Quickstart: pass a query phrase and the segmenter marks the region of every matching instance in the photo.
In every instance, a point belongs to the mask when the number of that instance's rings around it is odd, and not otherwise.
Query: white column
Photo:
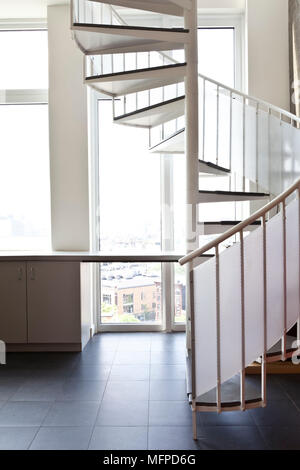
[[[51,190],[52,246],[54,250],[65,250],[76,251],[89,250],[89,206],[88,161],[87,89],[83,82],[83,56],[71,37],[70,24],[70,8],[66,5],[62,6],[49,6],[48,12],[49,58],[49,122]]]
[[[186,205],[187,214],[186,221],[187,253],[193,250],[197,247],[196,227],[197,229],[197,213],[198,179],[199,181],[198,170],[199,147],[198,138],[198,52],[197,17],[197,0],[192,0],[190,10],[185,10],[184,21],[185,19],[185,28],[189,29],[189,42],[185,48],[187,67],[187,73],[185,81],[186,111],[185,109],[186,127],[186,176],[187,180]],[[189,266],[187,276],[187,346],[190,350],[191,344],[190,319],[190,277],[189,272],[192,266]]]

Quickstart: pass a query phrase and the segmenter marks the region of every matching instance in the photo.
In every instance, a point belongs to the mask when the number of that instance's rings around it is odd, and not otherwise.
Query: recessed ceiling
[[[59,5],[68,4],[70,0],[0,0],[0,19],[27,18],[47,18],[47,5]]]

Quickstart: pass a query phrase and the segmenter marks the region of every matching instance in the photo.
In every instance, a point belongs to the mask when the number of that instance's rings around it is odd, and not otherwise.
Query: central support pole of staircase
[[[197,0],[191,0],[191,9],[185,9],[184,18],[185,26],[189,31],[189,40],[185,47],[185,51],[187,66],[187,71],[185,81],[185,97],[186,108],[185,112],[186,124],[186,224],[187,252],[189,253],[197,248],[197,200],[199,187],[198,164],[199,149],[198,136],[198,33]],[[191,262],[187,270],[187,324],[186,328],[187,340],[187,347],[190,351],[192,363],[192,373],[194,376],[194,361],[192,343],[194,336],[192,333],[193,326],[191,320],[191,294],[190,273],[193,267]],[[193,431],[194,439],[197,439],[195,391],[193,386]]]

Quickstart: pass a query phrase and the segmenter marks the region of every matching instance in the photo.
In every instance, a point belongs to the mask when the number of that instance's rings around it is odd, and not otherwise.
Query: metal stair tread
[[[100,24],[91,23],[73,22],[73,26],[76,27],[100,28],[104,28],[108,29],[126,31],[124,30],[150,31],[178,33],[185,33],[183,34],[189,33],[189,30],[184,28],[172,28],[150,27],[140,26],[122,25]]]
[[[144,73],[148,71],[162,70],[175,68],[186,66],[187,64],[185,61],[184,63],[172,64],[160,66],[145,68],[126,71],[110,73],[108,74],[96,75],[90,76],[85,78],[86,81],[99,79],[102,78],[118,77],[119,76],[121,77],[127,75],[138,73]]]

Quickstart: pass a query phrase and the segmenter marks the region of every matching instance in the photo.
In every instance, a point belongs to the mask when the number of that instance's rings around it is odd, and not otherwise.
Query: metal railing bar
[[[216,277],[216,344],[217,362],[216,367],[217,365],[217,382],[216,393],[217,409],[218,413],[221,413],[221,350],[220,325],[221,327],[220,320],[220,277],[219,254],[219,244],[215,248]]]
[[[284,303],[283,308],[283,317],[284,331],[282,339],[282,360],[286,360],[286,355],[287,345],[286,341],[287,329],[287,262],[286,257],[287,249],[286,242],[287,238],[286,233],[286,202],[284,199],[282,202],[282,212],[283,234],[283,299]]]
[[[267,351],[267,266],[266,235],[266,215],[264,214],[261,218],[261,222],[263,230],[263,352],[261,366],[261,389],[263,405],[266,406],[266,385],[267,387],[266,378],[266,373]]]
[[[263,216],[264,216],[274,208],[281,204],[285,200],[293,193],[300,188],[300,179],[298,179],[293,185],[262,208],[258,210],[248,218],[241,222],[236,226],[230,229],[226,232],[197,250],[195,250],[184,257],[179,261],[181,265],[183,265],[197,257],[205,253],[209,250],[216,247],[229,238],[235,235],[252,223]]]
[[[243,229],[240,233],[240,245],[241,267],[241,362],[240,385],[240,392],[241,410],[244,411],[245,409],[245,370],[246,366],[245,361],[245,277],[244,270],[245,272],[244,259],[244,236]]]

